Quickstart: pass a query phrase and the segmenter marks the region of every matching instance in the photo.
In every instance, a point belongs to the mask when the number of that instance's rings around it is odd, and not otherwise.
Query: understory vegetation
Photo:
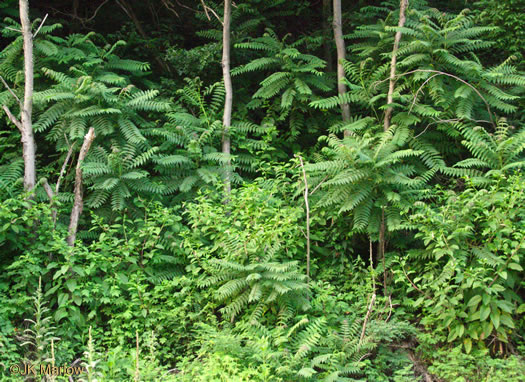
[[[264,0],[230,1],[29,1],[29,21],[23,17],[27,0],[10,0],[0,3],[1,50],[0,193],[0,381],[226,381],[521,382],[525,373],[525,114],[524,17],[519,1],[450,2],[435,0],[345,2]],[[79,375],[38,375],[40,365],[82,367]],[[38,374],[19,375],[11,366],[35,365]]]

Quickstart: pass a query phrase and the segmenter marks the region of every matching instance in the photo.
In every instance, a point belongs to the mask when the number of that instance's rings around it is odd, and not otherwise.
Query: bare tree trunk
[[[323,26],[323,42],[324,58],[327,63],[326,69],[328,73],[333,71],[333,59],[329,41],[330,41],[331,29],[329,21],[329,17],[332,15],[331,8],[331,0],[323,0],[322,6],[323,6],[322,10]]]
[[[393,101],[393,96],[395,84],[396,69],[397,59],[397,54],[402,34],[402,33],[399,29],[395,35],[393,50],[392,54],[390,75],[389,82],[389,89],[387,95],[387,104],[391,104]],[[400,7],[398,27],[401,28],[404,26],[406,19],[405,13],[408,6],[408,0],[400,0]],[[384,131],[389,130],[393,109],[392,107],[388,107],[385,113],[384,122]]]
[[[2,105],[4,110],[11,121],[20,131],[23,151],[24,169],[24,190],[31,191],[35,187],[36,179],[36,147],[32,124],[32,113],[34,78],[33,43],[32,25],[29,19],[29,11],[28,0],[19,0],[19,8],[23,39],[24,61],[24,75],[25,79],[24,92],[24,98],[22,102],[9,87],[2,77],[0,79],[19,104],[21,116],[19,120],[14,116],[6,105]],[[31,194],[30,198],[35,197]]]
[[[76,168],[75,184],[74,191],[74,202],[71,214],[67,240],[68,246],[74,246],[78,227],[79,218],[83,209],[83,198],[82,175],[82,164],[86,156],[95,137],[95,132],[93,127],[91,127],[86,135],[85,135],[83,144],[80,151]]]
[[[231,126],[232,106],[233,100],[233,89],[230,70],[230,36],[231,14],[231,0],[224,0],[224,7],[223,34],[223,46],[222,65],[223,77],[225,88],[225,101],[223,119],[222,151],[228,158],[225,179],[225,190],[227,195],[229,195],[231,188],[231,162],[230,158],[231,150],[231,142],[229,133],[229,129]]]
[[[23,45],[24,53],[24,70],[25,80],[23,109],[21,113],[21,120],[23,131],[22,137],[24,162],[25,166],[24,175],[24,188],[28,191],[34,188],[36,181],[36,148],[33,131],[32,122],[33,91],[34,85],[33,39],[33,35],[31,29],[32,25],[29,19],[29,9],[28,0],[20,0],[20,15],[23,37],[24,41]]]
[[[338,94],[341,96],[346,93],[347,89],[343,81],[345,74],[343,65],[343,61],[346,57],[346,49],[342,29],[342,17],[341,0],[333,0],[333,23],[334,37],[337,49],[337,66],[338,88]],[[350,120],[350,108],[348,103],[342,103],[341,107],[343,122],[346,122]],[[351,131],[345,130],[344,134],[346,138],[349,135]]]
[[[25,79],[24,90],[24,107],[21,113],[22,127],[23,131],[22,136],[22,140],[24,160],[24,190],[29,191],[35,187],[36,179],[36,151],[35,138],[33,134],[33,125],[31,120],[31,116],[33,112],[33,83],[34,79],[33,66],[33,33],[31,30],[31,22],[29,19],[29,4],[28,0],[20,0],[20,21],[22,25],[22,34],[24,38],[24,75]]]

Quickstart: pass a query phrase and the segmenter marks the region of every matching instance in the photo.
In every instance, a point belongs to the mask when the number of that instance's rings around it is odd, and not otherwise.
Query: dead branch
[[[10,30],[21,33],[23,32],[19,29],[14,28],[10,27],[6,27],[4,28]]]
[[[82,165],[93,141],[95,137],[95,132],[93,127],[91,127],[86,135],[85,135],[83,144],[80,151],[76,168],[76,172],[74,192],[74,202],[71,214],[67,240],[68,246],[74,246],[78,226],[79,218],[83,209],[83,199],[82,176]]]
[[[0,80],[12,96],[15,98],[19,105],[22,111],[23,107],[23,104],[19,98],[9,86],[2,76],[0,76]]]
[[[43,26],[46,20],[47,20],[48,14],[46,14],[44,18],[40,24],[38,28],[34,34],[33,37],[33,39],[36,38],[36,37]]]
[[[415,285],[406,272],[403,265],[401,265],[401,268],[405,276],[414,289],[428,298],[430,298],[427,294]]]
[[[304,196],[306,212],[306,230],[307,250],[307,254],[306,252],[307,258],[306,273],[308,280],[310,277],[310,254],[311,250],[310,235],[310,212],[308,196],[309,193],[306,173],[303,161],[301,155],[296,155],[299,159],[302,171],[304,183],[305,185]]]
[[[76,143],[73,143],[69,148],[66,158],[62,166],[57,182],[55,188],[55,193],[58,194],[61,181],[65,173],[67,165],[70,159],[75,146],[76,146]]]
[[[452,74],[440,71],[427,69],[417,69],[403,74],[408,74],[416,72],[427,72],[436,73],[426,80],[420,87],[417,91],[413,99],[413,101],[409,111],[409,115],[410,114],[416,102],[417,96],[424,86],[427,83],[433,78],[437,76],[442,75],[450,77],[466,85],[475,91],[478,96],[482,99],[486,106],[492,124],[494,125],[493,117],[491,109],[489,104],[479,91],[472,85],[466,81]]]
[[[170,0],[161,0],[163,5],[171,12],[177,17],[179,17],[179,15],[176,11],[173,4]]]
[[[21,122],[14,116],[6,105],[3,105],[2,107],[5,112],[12,123],[18,128],[21,133],[23,133],[23,127]]]
[[[310,194],[310,196],[314,194],[322,185],[328,178],[330,176],[327,176],[329,175],[325,176],[321,182],[314,188]]]
[[[105,4],[109,2],[109,0],[106,0],[96,8],[92,16],[86,19],[85,20],[86,23],[91,21],[95,18],[99,11]]]
[[[415,371],[420,373],[424,378],[425,382],[433,382],[433,380],[426,367],[418,360],[416,356],[412,351],[413,350],[408,350],[408,355],[414,366]]]
[[[372,281],[373,293],[377,292],[376,291],[376,285],[374,272],[373,261],[373,249],[372,240],[369,240],[369,255],[370,265],[372,274]]]
[[[416,69],[410,71],[399,74],[396,75],[396,79],[397,78],[418,72],[438,73],[436,74],[441,75],[447,76],[456,80],[468,86],[475,91],[475,92],[483,101],[487,107],[487,111],[491,119],[490,123],[494,125],[493,116],[490,106],[486,100],[480,92],[472,85],[459,77],[449,73],[436,70],[428,69]],[[375,82],[372,86],[374,89],[379,85],[384,82],[390,80],[388,79]],[[418,91],[412,102],[412,106],[409,111],[411,111],[417,97],[417,95],[420,90],[418,88]],[[425,80],[425,85],[427,82]]]
[[[205,4],[204,0],[201,0],[201,3],[203,7],[207,18],[211,21],[211,18],[208,12],[211,12],[218,21],[224,26],[225,24],[214,10],[210,7]],[[226,6],[226,2],[230,2],[229,7],[231,7],[231,0],[226,0],[225,3]]]
[[[78,1],[73,2],[73,14],[64,12],[52,7],[47,7],[50,9],[56,14],[61,14],[69,17],[74,20],[77,20],[84,26],[88,23],[94,20],[101,8],[111,0],[106,0],[98,6],[90,17],[82,17],[78,15]]]
[[[55,195],[46,178],[43,178],[41,182],[46,193],[51,202],[52,202],[53,199]]]

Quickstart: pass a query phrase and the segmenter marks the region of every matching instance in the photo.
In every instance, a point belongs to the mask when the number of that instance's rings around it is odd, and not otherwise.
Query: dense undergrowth
[[[311,2],[249,1],[236,4],[233,13],[234,106],[230,157],[221,152],[225,88],[220,78],[220,22],[208,16],[211,8],[221,15],[221,3],[206,0],[207,11],[191,13],[197,28],[172,39],[155,30],[151,40],[130,31],[131,23],[105,35],[47,21],[35,39],[34,127],[38,144],[38,183],[32,191],[23,190],[23,163],[18,133],[4,117],[0,123],[0,381],[69,379],[65,376],[16,376],[8,369],[14,364],[82,366],[78,381],[453,381],[520,382],[525,374],[524,305],[525,229],[525,158],[523,41],[511,41],[498,27],[503,21],[480,6],[510,15],[513,28],[524,20],[493,0],[478,2],[474,10],[441,9],[442,2],[411,1],[405,26],[398,28],[397,2],[350,5],[345,14],[348,48],[344,65],[347,93],[337,96],[337,83],[322,49],[327,40]],[[23,96],[22,45],[14,0],[1,5],[5,42],[0,57],[0,74],[11,88],[0,93],[0,103],[17,111],[18,105],[11,92]],[[66,242],[74,192],[76,159],[85,133],[93,126],[97,136],[83,164],[85,206],[74,246]],[[402,31],[390,127],[384,129],[394,32]],[[287,23],[299,17],[313,23],[311,31],[288,34]],[[343,122],[338,108],[348,102],[353,114]],[[57,185],[49,199],[44,188],[49,182]],[[180,42],[198,35],[193,47]],[[153,72],[145,60],[162,63]],[[224,179],[231,180],[232,190],[225,194]]]

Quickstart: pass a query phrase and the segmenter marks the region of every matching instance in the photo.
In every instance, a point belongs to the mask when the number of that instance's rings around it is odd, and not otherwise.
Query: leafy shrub
[[[398,281],[407,282],[406,277],[413,277],[411,290],[419,289],[420,297],[412,301],[413,306],[421,308],[423,313],[422,323],[445,336],[448,342],[462,341],[467,353],[471,351],[473,342],[483,347],[491,344],[494,351],[503,351],[501,344],[508,343],[512,334],[518,329],[517,323],[525,308],[522,299],[517,292],[523,285],[525,230],[523,223],[525,216],[525,199],[522,191],[523,178],[517,175],[508,177],[498,175],[487,189],[470,185],[462,192],[436,191],[434,204],[416,203],[409,218],[411,225],[419,232],[415,235],[424,243],[424,249],[409,250],[407,257],[398,260],[402,268],[397,270]]]
[[[60,225],[54,228],[49,207],[41,204],[33,204],[27,209],[28,202],[16,199],[4,203],[0,214],[11,224],[3,223],[3,246],[12,253],[18,246],[23,253],[7,264],[0,283],[10,286],[0,316],[5,322],[4,329],[9,329],[8,338],[14,335],[14,326],[24,318],[28,316],[28,312],[14,306],[27,306],[38,279],[41,274],[43,290],[52,312],[57,335],[63,339],[57,345],[57,356],[71,359],[81,346],[77,338],[87,335],[87,321],[95,326],[94,334],[96,338],[106,332],[102,344],[106,347],[124,346],[134,342],[134,332],[159,332],[158,341],[163,345],[168,345],[169,351],[159,351],[159,359],[175,357],[180,345],[184,349],[188,341],[189,329],[195,320],[203,320],[202,311],[208,299],[201,297],[202,293],[194,281],[190,282],[183,276],[184,258],[177,236],[182,227],[176,207],[168,209],[158,204],[147,205],[137,200],[136,205],[142,208],[144,215],[133,219],[124,215],[111,224],[98,217],[93,216],[93,228],[89,234],[93,241],[78,242],[74,248],[66,245],[64,227]],[[167,333],[180,333],[176,336]]]

